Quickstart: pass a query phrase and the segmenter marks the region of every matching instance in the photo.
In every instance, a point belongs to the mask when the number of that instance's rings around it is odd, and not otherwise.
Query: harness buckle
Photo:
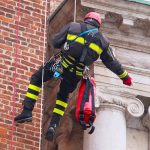
[[[64,45],[64,50],[66,51],[70,49],[68,48],[70,48],[68,43],[66,41]]]
[[[83,73],[83,78],[86,79],[89,77],[89,72],[90,70],[88,66],[85,66]]]

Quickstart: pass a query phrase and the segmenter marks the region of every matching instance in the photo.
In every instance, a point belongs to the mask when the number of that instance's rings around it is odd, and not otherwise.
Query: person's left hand
[[[128,78],[123,80],[123,84],[130,86],[134,83],[132,83],[132,78],[129,76]]]

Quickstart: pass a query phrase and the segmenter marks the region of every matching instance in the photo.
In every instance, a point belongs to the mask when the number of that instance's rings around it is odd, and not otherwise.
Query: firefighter
[[[62,67],[60,88],[57,94],[56,104],[53,110],[52,118],[50,122],[49,127],[46,134],[46,139],[50,141],[53,140],[54,134],[55,136],[55,131],[59,124],[61,118],[64,114],[66,108],[68,104],[69,94],[75,90],[79,81],[80,81],[84,74],[85,68],[90,65],[99,58],[102,60],[103,64],[120,78],[123,82],[123,84],[130,86],[132,85],[132,80],[128,73],[122,66],[113,54],[109,41],[105,38],[101,32],[100,27],[102,23],[101,18],[99,14],[95,12],[89,12],[85,17],[83,23],[76,23],[72,22],[63,27],[60,32],[54,35],[53,44],[54,48],[62,49],[61,59],[60,66]],[[42,83],[42,70],[43,66],[41,66],[38,71],[33,74],[27,91],[23,106],[23,110],[19,115],[14,118],[15,122],[22,123],[28,121],[32,121],[32,112],[40,91]],[[50,69],[56,62],[51,61],[44,64],[44,77],[43,82],[47,81],[54,77],[54,73],[56,73],[54,70]]]

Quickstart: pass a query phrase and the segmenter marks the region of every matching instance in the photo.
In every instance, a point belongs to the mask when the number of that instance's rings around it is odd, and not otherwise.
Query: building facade
[[[105,1],[101,0],[48,0],[47,6],[47,35],[44,35],[45,1],[39,0],[29,0],[17,1],[8,0],[0,2],[0,70],[1,68],[0,77],[0,147],[1,150],[65,150],[129,150],[150,150],[149,145],[150,140],[149,132],[150,124],[149,120],[150,110],[149,106],[150,102],[150,8],[149,3],[142,0],[138,3],[132,2],[135,0],[109,0]],[[12,117],[20,112],[30,78],[32,74],[43,62],[43,51],[46,51],[45,55],[48,59],[55,52],[51,45],[51,36],[55,33],[65,24],[75,19],[79,22],[81,22],[86,13],[90,11],[95,11],[101,14],[103,23],[101,29],[104,34],[110,41],[117,58],[128,71],[133,79],[133,86],[129,87],[123,85],[121,80],[107,69],[104,66],[99,59],[92,67],[91,73],[95,78],[97,86],[97,91],[96,106],[97,118],[95,122],[96,131],[91,135],[83,131],[79,124],[75,119],[74,114],[77,95],[77,91],[71,94],[69,106],[63,119],[62,119],[60,127],[53,142],[49,142],[45,140],[45,133],[49,124],[53,107],[54,107],[56,94],[59,87],[59,81],[50,81],[44,84],[44,101],[41,101],[41,94],[33,112],[33,122],[19,125],[13,125]],[[42,131],[40,130],[41,124],[41,103],[43,107]],[[47,50],[44,49],[44,36],[47,37]],[[17,44],[18,42],[18,51],[17,66],[15,65],[16,61],[16,56]],[[74,7],[77,11],[76,17],[74,14]],[[19,30],[17,43],[17,27]],[[20,15],[17,7],[20,6]],[[76,8],[74,5],[76,1]],[[16,88],[16,93],[14,93]]]
[[[117,58],[129,72],[129,73],[133,79],[133,85],[130,87],[124,86],[118,77],[117,77],[105,68],[101,62],[101,61],[95,63],[94,69],[94,73],[97,85],[97,99],[96,103],[97,111],[96,130],[94,134],[90,136],[86,134],[84,136],[84,150],[92,150],[90,149],[99,150],[149,150],[149,122],[149,115],[150,107],[149,109],[150,99],[150,32],[150,6],[145,4],[137,3],[125,0],[110,0],[106,1],[98,0],[94,0],[90,1],[86,0],[82,0],[81,4],[87,7],[91,7],[101,14],[102,14],[103,20],[102,30],[104,34],[108,37],[114,49],[114,52]]]

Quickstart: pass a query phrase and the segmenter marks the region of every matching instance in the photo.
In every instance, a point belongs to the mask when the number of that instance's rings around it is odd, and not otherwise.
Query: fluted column
[[[102,94],[99,90],[97,93],[98,93],[96,104],[97,110],[97,117],[95,123],[96,130],[95,131],[92,135],[88,135],[88,134],[85,130],[83,149],[86,150],[126,150],[126,116],[131,115],[135,117],[140,117],[144,112],[144,106],[142,102],[135,98],[127,98],[109,94],[103,93]]]
[[[142,121],[143,125],[144,126],[148,128],[150,131],[150,107],[149,105],[147,113],[144,115],[146,116],[144,116]]]

